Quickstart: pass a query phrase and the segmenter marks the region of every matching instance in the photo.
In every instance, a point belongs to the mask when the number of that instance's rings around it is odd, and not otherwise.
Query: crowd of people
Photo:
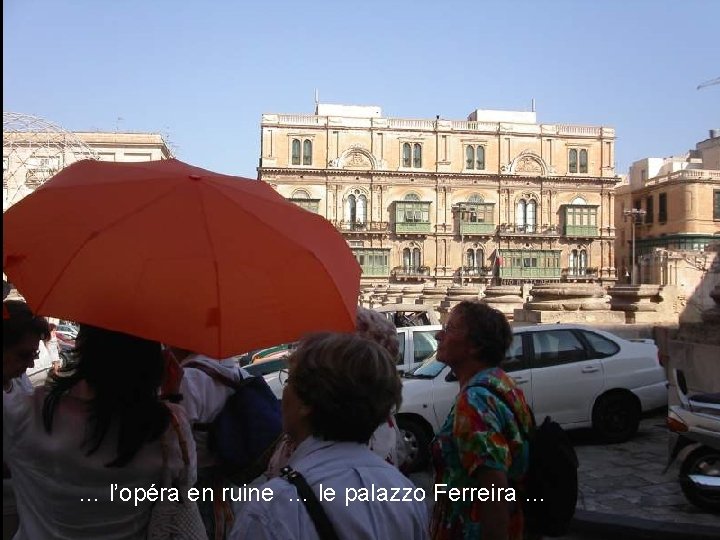
[[[19,299],[3,302],[3,452],[17,500],[19,523],[14,539],[226,538],[235,539],[396,539],[522,539],[524,534],[521,494],[514,501],[482,501],[423,492],[403,473],[404,442],[394,417],[401,404],[401,380],[397,371],[398,345],[396,328],[384,315],[358,307],[357,328],[354,334],[320,333],[304,337],[289,358],[289,372],[281,399],[282,432],[263,454],[263,468],[248,483],[259,496],[226,500],[225,493],[241,487],[224,475],[205,427],[211,425],[248,375],[234,359],[218,360],[149,340],[88,325],[80,325],[72,367],[51,370],[44,385],[33,386],[26,373],[35,363],[40,345],[51,339],[50,325]],[[431,444],[435,481],[457,489],[507,487],[522,491],[528,464],[528,446],[522,435],[532,427],[531,413],[521,392],[499,366],[512,339],[509,324],[501,313],[479,302],[462,302],[452,311],[443,330],[438,333],[438,359],[452,367],[460,386],[454,408]],[[180,536],[161,536],[156,520],[164,487],[194,487],[202,496],[192,499],[185,493],[172,503],[183,507],[183,519],[201,520],[201,536],[189,525]],[[147,496],[152,487],[161,497]],[[121,493],[134,493],[130,502]]]

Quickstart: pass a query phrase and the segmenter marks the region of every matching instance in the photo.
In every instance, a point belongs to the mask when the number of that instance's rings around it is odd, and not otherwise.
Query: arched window
[[[300,189],[293,191],[291,198],[296,199],[309,199],[310,197],[309,193],[306,190]]]
[[[525,224],[527,232],[534,232],[536,223],[536,203],[533,199],[527,202],[526,219]]]
[[[569,173],[578,173],[578,153],[577,149],[570,149],[569,151],[568,168]]]
[[[312,141],[306,138],[303,143],[303,165],[312,165]]]
[[[536,224],[536,215],[537,205],[536,201],[531,199],[527,201],[524,199],[520,199],[517,204],[516,209],[516,225],[520,230],[522,232],[534,232]]]
[[[422,147],[420,143],[415,143],[413,150],[413,168],[422,168]]]
[[[478,194],[473,194],[468,198],[467,202],[473,204],[483,203],[484,201],[483,197]]]
[[[414,248],[412,253],[413,259],[413,268],[415,272],[419,272],[419,270],[422,264],[421,257],[421,253],[419,248]]]
[[[356,214],[357,210],[356,199],[355,195],[352,194],[347,197],[345,204],[345,221],[351,224],[356,222]]]
[[[360,224],[365,224],[367,219],[367,199],[365,195],[361,195],[357,197],[356,216],[356,222]]]
[[[570,203],[573,205],[583,205],[587,204],[586,200],[582,197],[578,196]]]
[[[466,253],[466,266],[471,269],[476,267],[475,251],[472,249],[468,249]]]
[[[517,204],[516,211],[516,225],[522,228],[525,224],[526,207],[527,205],[525,199],[520,199]]]
[[[579,173],[588,173],[588,153],[586,149],[581,149],[579,155]]]
[[[484,249],[479,247],[476,251],[475,258],[476,266],[477,268],[481,268],[485,266],[485,262]]]
[[[466,169],[472,169],[474,168],[475,158],[475,154],[473,146],[467,146],[466,149]]]
[[[578,276],[585,275],[587,271],[587,266],[588,262],[587,257],[587,251],[584,249],[573,249],[569,255],[569,271],[570,275]]]
[[[405,271],[406,272],[410,272],[412,264],[412,253],[410,249],[409,248],[405,248],[404,250],[403,248],[403,267]]]
[[[412,163],[411,158],[411,145],[408,143],[404,143],[403,146],[403,154],[402,159],[403,167],[411,167]]]
[[[299,139],[292,139],[292,156],[291,161],[292,165],[300,165],[301,144]]]
[[[405,195],[404,200],[409,201],[420,201],[420,198],[418,194],[412,192]]]
[[[483,146],[478,146],[476,150],[476,170],[485,170],[485,150]]]

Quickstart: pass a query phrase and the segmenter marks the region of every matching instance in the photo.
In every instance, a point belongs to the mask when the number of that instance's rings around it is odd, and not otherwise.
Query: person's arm
[[[480,522],[482,527],[483,539],[492,540],[507,540],[510,520],[510,503],[506,502],[504,496],[500,496],[497,500],[493,501],[492,499],[479,505],[480,515]],[[487,489],[489,493],[499,493],[496,490],[500,488],[504,489],[508,488],[507,476],[505,472],[500,470],[485,467],[481,467],[476,474],[479,483],[479,487]],[[504,491],[500,494],[504,495]]]
[[[483,394],[476,390],[470,396],[468,391],[458,400],[453,433],[463,465],[468,475],[475,481],[473,487],[486,488],[490,495],[498,495],[478,504],[479,514],[478,521],[482,528],[484,540],[507,540],[511,508],[504,496],[506,492],[497,492],[499,488],[508,489],[507,469],[511,458],[507,442],[502,432],[502,425],[494,410],[490,408]]]

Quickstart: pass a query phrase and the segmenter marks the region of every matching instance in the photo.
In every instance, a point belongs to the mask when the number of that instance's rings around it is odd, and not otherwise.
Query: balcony
[[[393,267],[392,274],[393,277],[399,280],[404,280],[408,281],[413,280],[418,280],[422,281],[430,276],[430,268],[427,266],[411,267],[401,266]]]
[[[597,226],[585,226],[569,225],[565,225],[564,235],[568,237],[583,238],[590,238],[598,236],[598,230]]]
[[[474,222],[460,221],[460,235],[481,235],[490,236],[494,235],[497,227],[494,223],[484,223]]]
[[[482,267],[464,266],[458,269],[458,273],[461,277],[465,278],[474,279],[489,279],[493,277],[492,267]]]
[[[501,279],[550,279],[559,280],[561,276],[561,268],[533,267],[501,267],[499,275]]]
[[[337,221],[337,220],[332,223],[337,229],[344,233],[373,234],[387,234],[389,230],[389,226],[388,222],[379,222],[375,221],[363,222]]]
[[[564,280],[569,282],[590,281],[597,279],[599,275],[598,268],[592,267],[594,268],[563,268],[561,274]]]
[[[431,226],[430,222],[395,222],[395,234],[405,234],[426,235],[431,233]]]
[[[525,225],[503,224],[499,226],[498,232],[502,236],[531,236],[533,237],[548,236],[558,237],[560,235],[558,227],[555,225]]]
[[[361,265],[362,275],[361,277],[387,277],[390,273],[389,266],[379,266],[365,265]]]

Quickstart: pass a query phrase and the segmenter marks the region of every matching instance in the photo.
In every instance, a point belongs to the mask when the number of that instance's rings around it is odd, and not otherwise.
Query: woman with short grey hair
[[[283,394],[282,406],[284,430],[298,445],[288,462],[289,467],[301,475],[315,494],[321,493],[320,504],[338,538],[391,538],[422,539],[427,538],[427,515],[423,492],[397,470],[368,448],[368,442],[374,430],[401,401],[401,385],[393,360],[387,350],[372,341],[355,335],[339,334],[321,334],[304,339],[290,358],[290,373]],[[273,479],[259,488],[272,492],[272,500],[247,501],[237,519],[231,537],[235,539],[277,538],[290,539],[318,538],[318,529],[305,504],[297,502],[300,497],[295,486],[285,479],[290,471],[286,471],[286,476]],[[380,491],[390,495],[394,490],[409,496],[396,504],[389,498],[375,498]]]

